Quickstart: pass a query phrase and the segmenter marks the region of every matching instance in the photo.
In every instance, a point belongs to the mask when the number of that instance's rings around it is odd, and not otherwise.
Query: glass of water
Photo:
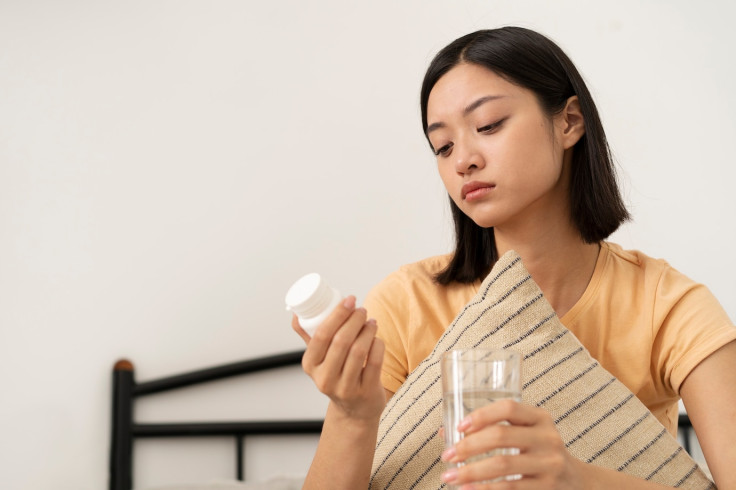
[[[441,373],[443,392],[443,407],[445,444],[448,448],[463,438],[463,434],[457,430],[458,424],[471,412],[480,407],[501,399],[521,400],[521,357],[519,353],[503,349],[466,349],[448,351],[443,356],[441,362]],[[502,448],[468,459],[467,463],[498,454],[519,454],[518,448]],[[521,479],[521,475],[509,475],[492,481]],[[466,463],[447,463],[449,468],[461,466]]]

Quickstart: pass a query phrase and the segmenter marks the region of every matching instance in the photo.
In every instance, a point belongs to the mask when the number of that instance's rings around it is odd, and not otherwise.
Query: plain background
[[[445,194],[419,125],[418,91],[423,72],[435,52],[453,39],[474,29],[514,24],[537,29],[555,39],[578,65],[597,101],[619,168],[624,194],[634,218],[611,239],[661,258],[710,287],[732,317],[736,317],[734,150],[736,99],[734,3],[725,1],[654,0],[607,2],[376,0],[370,2],[320,1],[137,1],[123,2],[0,0],[0,398],[0,488],[19,490],[100,490],[107,485],[111,367],[122,356],[134,361],[138,380],[302,347],[283,305],[284,291],[300,275],[317,270],[344,293],[363,298],[370,287],[401,264],[450,250],[452,234]],[[320,417],[326,403],[298,368],[247,382],[226,382],[161,398],[166,411],[147,402],[138,408],[139,419],[239,419],[269,416]],[[138,443],[136,483],[141,486],[232,477],[232,441],[208,439],[199,453],[191,440]],[[300,439],[262,451],[265,441],[249,442],[246,471],[254,478],[306,472],[315,441]]]

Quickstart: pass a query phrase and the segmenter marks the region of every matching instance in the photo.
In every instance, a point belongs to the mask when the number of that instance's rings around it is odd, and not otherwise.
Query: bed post
[[[132,490],[132,396],[134,381],[132,363],[127,360],[120,360],[114,365],[113,376],[112,425],[109,483],[109,490]]]

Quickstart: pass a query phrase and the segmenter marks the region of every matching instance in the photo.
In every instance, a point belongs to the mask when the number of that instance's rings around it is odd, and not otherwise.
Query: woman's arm
[[[736,472],[733,467],[736,462],[736,341],[733,341],[716,351],[695,367],[685,379],[680,388],[680,393],[706,459],[710,471],[719,490],[736,490]]]
[[[315,456],[304,484],[303,490],[317,490],[359,488],[368,488],[369,481],[378,426],[378,419],[365,421],[361,423],[343,415],[331,402],[327,411],[323,429]]]
[[[376,323],[372,320],[366,320],[366,311],[362,308],[355,308],[355,298],[350,296],[318,327],[312,338],[307,335],[294,317],[292,327],[304,340],[307,346],[302,362],[303,369],[314,381],[319,390],[329,397],[330,401],[318,447],[303,488],[323,490],[354,488],[367,488],[370,476],[379,420],[386,401],[386,395],[380,380],[380,375],[384,349],[382,341],[376,338]]]

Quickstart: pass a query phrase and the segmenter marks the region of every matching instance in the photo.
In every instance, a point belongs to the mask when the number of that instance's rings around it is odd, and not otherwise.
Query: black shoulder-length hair
[[[611,154],[600,118],[592,97],[581,76],[569,58],[553,41],[536,32],[522,27],[504,27],[498,29],[477,31],[458,38],[440,51],[429,65],[422,84],[420,99],[423,130],[427,134],[427,105],[430,92],[439,79],[451,69],[461,63],[475,64],[487,68],[512,83],[532,91],[538,99],[543,110],[550,117],[564,109],[569,98],[577,95],[584,120],[585,133],[573,148],[570,183],[570,205],[573,222],[585,243],[596,243],[605,239],[630,217],[620,195]],[[450,204],[455,227],[455,251],[447,268],[436,275],[436,280],[443,285],[453,282],[470,283],[486,276],[498,258],[492,228],[482,228],[465,215],[450,198]]]

